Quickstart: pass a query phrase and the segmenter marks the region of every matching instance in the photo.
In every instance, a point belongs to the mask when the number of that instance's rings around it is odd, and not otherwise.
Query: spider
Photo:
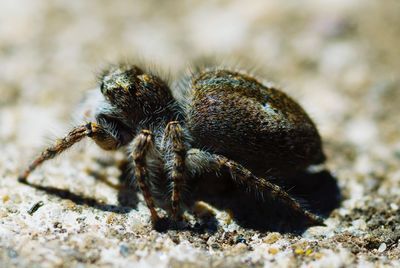
[[[292,211],[305,218],[309,225],[324,225],[321,218],[305,209],[281,187],[274,182],[277,178],[282,179],[315,164],[323,163],[325,158],[322,148],[321,139],[315,125],[300,105],[281,91],[271,86],[264,85],[248,74],[220,68],[205,68],[196,70],[172,89],[164,80],[152,72],[136,65],[126,64],[118,64],[110,67],[100,75],[98,89],[90,95],[94,105],[85,112],[90,120],[72,128],[68,134],[43,151],[19,177],[20,181],[26,181],[31,172],[44,162],[55,157],[86,137],[90,138],[104,150],[114,150],[125,149],[132,164],[134,178],[143,195],[145,203],[150,211],[152,224],[156,224],[161,219],[155,207],[165,207],[169,216],[175,221],[182,220],[183,208],[182,193],[194,180],[198,180],[207,173],[226,173],[237,187],[270,197],[287,205]],[[174,96],[178,91],[181,96]]]

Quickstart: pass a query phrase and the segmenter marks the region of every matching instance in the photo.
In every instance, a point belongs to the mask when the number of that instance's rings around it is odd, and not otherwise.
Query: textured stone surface
[[[400,207],[400,136],[399,124],[400,105],[400,55],[398,48],[400,37],[400,5],[397,0],[379,1],[221,1],[212,4],[200,1],[22,1],[5,0],[0,3],[0,260],[2,267],[100,266],[171,267],[286,267],[306,266],[315,267],[372,266],[376,264],[399,266]],[[172,80],[194,59],[205,55],[213,55],[225,62],[238,62],[241,67],[252,69],[261,77],[274,81],[301,102],[317,123],[324,141],[328,158],[327,166],[337,181],[343,196],[343,202],[326,220],[327,227],[312,227],[301,235],[254,230],[237,225],[227,212],[220,211],[215,214],[219,222],[218,230],[200,232],[171,230],[165,233],[156,232],[149,226],[149,214],[141,198],[127,189],[117,190],[110,186],[119,183],[120,172],[116,165],[123,155],[104,154],[89,142],[48,163],[33,173],[29,181],[37,187],[17,183],[17,174],[41,148],[68,130],[75,107],[86,90],[95,86],[95,74],[105,63],[127,58],[139,58],[168,73]],[[44,205],[31,215],[27,212],[40,200]]]

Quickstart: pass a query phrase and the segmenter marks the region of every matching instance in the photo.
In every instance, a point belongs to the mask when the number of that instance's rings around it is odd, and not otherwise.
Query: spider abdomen
[[[202,147],[235,160],[249,167],[253,172],[260,173],[270,172],[277,174],[288,174],[313,164],[322,163],[325,159],[322,149],[321,140],[315,125],[300,105],[284,93],[276,89],[264,86],[253,78],[240,73],[223,70],[217,70],[200,73],[196,79],[192,80],[192,102],[188,111],[188,120],[187,124],[197,146]]]

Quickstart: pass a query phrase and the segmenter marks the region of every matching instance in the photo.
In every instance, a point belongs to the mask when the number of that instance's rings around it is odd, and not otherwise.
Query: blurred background
[[[400,130],[399,126],[400,102],[400,2],[396,0],[374,1],[363,0],[287,1],[226,1],[99,1],[1,0],[0,8],[0,176],[9,179],[1,181],[0,196],[12,193],[19,188],[13,179],[21,168],[46,143],[48,135],[65,133],[71,123],[71,115],[86,90],[96,86],[96,74],[105,64],[126,59],[139,59],[164,72],[171,82],[197,58],[205,56],[215,57],[222,62],[237,62],[240,68],[254,70],[260,79],[272,81],[300,102],[316,122],[324,141],[330,170],[336,175],[345,199],[339,219],[353,209],[370,203],[369,197],[384,202],[372,210],[378,213],[399,202],[400,173],[398,167],[400,156]],[[352,226],[352,219],[348,217],[342,228]],[[65,187],[78,187],[66,182]],[[64,172],[58,171],[60,177]]]
[[[18,141],[28,146],[38,141],[43,129],[48,128],[48,120],[54,120],[54,126],[68,119],[72,110],[81,97],[84,91],[96,85],[95,75],[105,64],[128,58],[139,59],[165,71],[172,79],[198,57],[212,56],[223,62],[237,62],[241,68],[256,69],[263,79],[274,81],[301,102],[317,121],[324,136],[329,136],[361,145],[379,139],[396,144],[398,135],[397,126],[389,121],[397,111],[400,58],[398,43],[400,36],[400,3],[395,0],[382,1],[342,0],[314,1],[209,1],[86,1],[82,2],[5,0],[0,3],[0,87],[1,127],[0,138],[2,142]],[[24,135],[28,129],[32,140]]]

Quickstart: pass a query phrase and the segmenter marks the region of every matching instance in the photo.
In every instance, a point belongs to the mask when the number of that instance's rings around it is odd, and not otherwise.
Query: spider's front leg
[[[163,148],[167,155],[171,154],[171,159],[167,159],[167,167],[170,177],[172,181],[172,195],[171,200],[172,216],[174,220],[180,220],[181,216],[179,207],[180,203],[182,189],[185,182],[185,175],[186,167],[185,163],[187,148],[183,130],[178,121],[172,121],[167,124],[164,134],[163,141]],[[171,163],[168,166],[168,161]]]
[[[149,173],[148,167],[146,163],[146,157],[149,152],[154,149],[154,143],[152,133],[148,130],[142,130],[134,139],[132,145],[132,156],[134,163],[134,171],[135,177],[141,190],[146,203],[150,211],[152,223],[156,224],[160,219],[155,208],[154,201],[151,194],[149,187],[145,182],[148,181]]]
[[[115,150],[119,145],[119,141],[115,136],[100,125],[94,122],[91,122],[75,127],[63,138],[56,140],[55,144],[47,148],[38,156],[34,160],[28,167],[19,177],[19,181],[23,182],[27,180],[28,176],[39,166],[44,162],[48,160],[52,159],[86,137],[92,138],[98,145],[104,149],[109,150]]]
[[[224,168],[228,170],[233,180],[237,184],[242,185],[258,193],[262,194],[266,193],[275,198],[280,200],[291,208],[295,212],[305,217],[311,225],[324,225],[323,219],[312,213],[302,208],[298,202],[287,193],[287,192],[277,185],[273,183],[267,178],[260,178],[256,176],[249,170],[238,163],[223,156],[215,154],[211,154],[197,149],[193,149],[188,152],[187,161],[188,166],[200,173],[212,170],[218,173],[222,169]]]

